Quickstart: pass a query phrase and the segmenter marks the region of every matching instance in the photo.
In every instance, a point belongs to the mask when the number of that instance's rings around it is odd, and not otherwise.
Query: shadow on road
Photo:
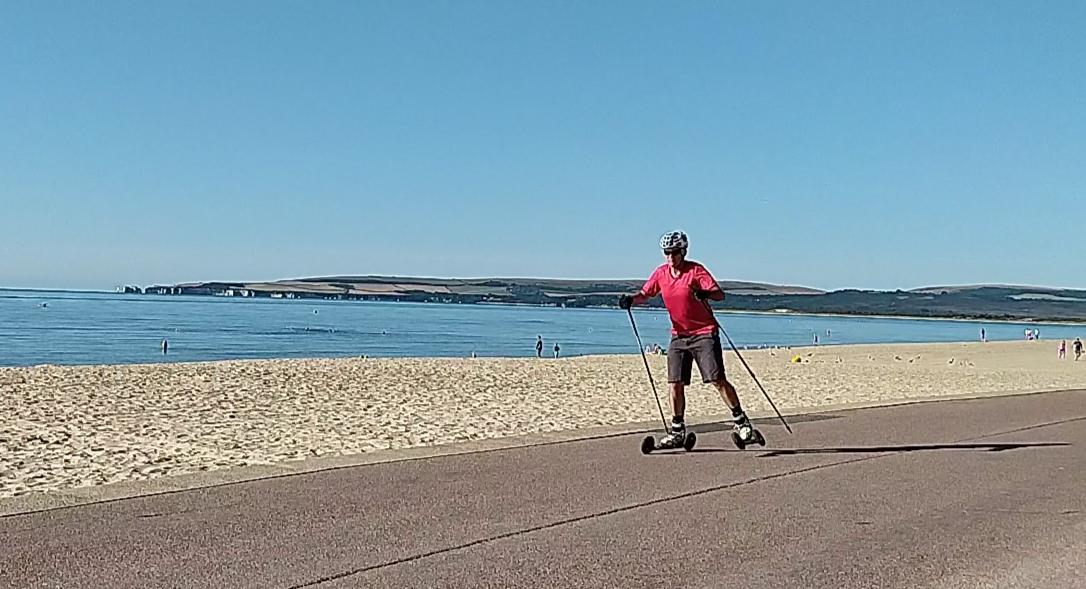
[[[1053,442],[1051,443],[976,443],[903,445],[805,448],[770,450],[758,455],[759,458],[770,458],[784,456],[811,454],[885,453],[948,450],[982,450],[992,452],[999,452],[1027,448],[1034,448],[1068,446],[1068,443]]]

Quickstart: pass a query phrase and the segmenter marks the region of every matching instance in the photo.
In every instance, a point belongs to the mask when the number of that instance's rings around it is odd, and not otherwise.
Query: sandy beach
[[[0,368],[0,497],[240,466],[373,451],[660,419],[639,355],[550,358],[260,360],[179,364]],[[1086,359],[1057,359],[1057,341],[942,344],[831,346],[748,351],[743,354],[782,411],[854,402],[882,402],[956,394],[1086,388]],[[724,406],[711,387],[698,383],[689,388],[687,418],[692,423],[724,415]],[[735,356],[727,352],[725,363],[749,412],[764,413],[770,409]],[[665,357],[648,357],[661,395],[665,395]]]

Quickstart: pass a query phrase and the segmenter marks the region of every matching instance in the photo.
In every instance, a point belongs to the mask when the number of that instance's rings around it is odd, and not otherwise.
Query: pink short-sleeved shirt
[[[693,296],[694,289],[705,291],[716,290],[720,287],[706,268],[699,263],[687,260],[677,277],[673,276],[669,265],[665,262],[655,270],[641,289],[641,293],[648,298],[661,294],[672,321],[672,334],[683,336],[711,334],[716,330],[716,323],[713,316],[704,303]]]

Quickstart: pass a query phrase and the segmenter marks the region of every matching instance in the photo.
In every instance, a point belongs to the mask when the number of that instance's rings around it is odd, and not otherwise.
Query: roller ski
[[[734,428],[731,434],[732,440],[736,447],[743,451],[749,445],[756,444],[760,446],[765,446],[766,442],[761,432],[754,428],[748,417],[745,414],[736,419]]]
[[[673,426],[668,434],[662,437],[657,442],[652,435],[644,437],[641,446],[642,453],[646,455],[659,450],[668,450],[680,448],[690,452],[696,445],[697,437],[694,432],[687,432],[684,427],[677,428]]]

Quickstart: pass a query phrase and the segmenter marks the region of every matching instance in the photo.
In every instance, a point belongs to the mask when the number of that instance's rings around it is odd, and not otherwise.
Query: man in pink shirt
[[[750,421],[743,410],[733,385],[726,379],[720,339],[716,321],[705,300],[721,301],[726,297],[714,278],[704,266],[697,262],[686,259],[688,240],[687,235],[679,230],[663,234],[660,243],[666,262],[657,268],[638,292],[632,295],[626,294],[619,296],[619,306],[625,310],[661,294],[672,323],[672,338],[667,350],[668,378],[673,417],[669,435],[659,442],[661,447],[677,447],[682,445],[685,434],[685,386],[690,385],[693,362],[697,362],[703,381],[714,385],[732,412],[736,431],[745,442],[751,440],[755,434]]]

